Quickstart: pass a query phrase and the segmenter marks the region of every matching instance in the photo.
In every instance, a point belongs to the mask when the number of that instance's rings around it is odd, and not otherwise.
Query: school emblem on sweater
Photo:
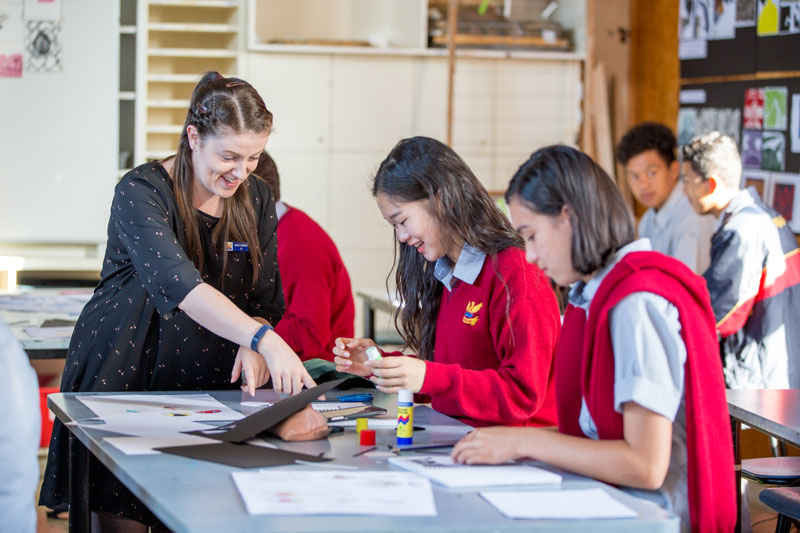
[[[474,301],[470,301],[467,306],[463,319],[463,323],[473,326],[478,322],[479,316],[477,315],[483,306],[483,302],[476,305]]]

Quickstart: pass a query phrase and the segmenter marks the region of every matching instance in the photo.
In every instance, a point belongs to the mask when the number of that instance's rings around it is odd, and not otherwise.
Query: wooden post
[[[582,77],[583,87],[583,98],[582,107],[583,113],[581,129],[581,139],[579,145],[580,149],[592,158],[596,157],[595,142],[593,131],[593,110],[591,105],[593,88],[592,83],[592,73],[595,62],[594,43],[595,21],[595,0],[586,0],[586,27],[585,46]]]
[[[598,63],[593,69],[591,75],[592,96],[590,100],[593,110],[594,137],[596,154],[595,160],[608,174],[613,179],[616,174],[615,170],[613,150],[613,140],[611,128],[611,121],[608,96],[608,84],[603,63]]]
[[[448,56],[448,86],[447,109],[447,135],[446,140],[448,145],[452,147],[453,141],[453,106],[454,84],[455,62],[455,42],[458,29],[458,0],[448,0],[448,32],[447,36]]]

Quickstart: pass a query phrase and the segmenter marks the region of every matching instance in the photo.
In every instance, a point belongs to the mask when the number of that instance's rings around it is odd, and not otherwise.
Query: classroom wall
[[[383,288],[393,260],[393,234],[390,225],[383,220],[370,192],[370,182],[380,163],[399,139],[422,134],[442,140],[446,139],[447,62],[443,57],[395,56],[358,56],[327,54],[248,53],[245,76],[259,90],[275,117],[273,133],[267,147],[280,169],[283,200],[306,211],[328,231],[339,248],[352,279],[354,290]],[[456,65],[454,108],[454,147],[488,189],[502,192],[516,169],[536,148],[555,143],[575,145],[580,121],[580,61],[461,58]],[[357,334],[361,328],[361,307],[358,302]]]

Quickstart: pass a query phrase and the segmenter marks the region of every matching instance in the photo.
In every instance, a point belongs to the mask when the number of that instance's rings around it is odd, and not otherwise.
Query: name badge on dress
[[[245,252],[249,251],[248,244],[243,242],[225,242],[225,250],[229,252]]]

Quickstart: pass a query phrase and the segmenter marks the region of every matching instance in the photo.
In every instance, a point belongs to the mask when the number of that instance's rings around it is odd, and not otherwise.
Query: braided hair
[[[259,133],[270,132],[272,125],[272,115],[255,89],[247,82],[237,78],[226,78],[215,72],[208,72],[200,80],[193,92],[175,159],[172,174],[179,215],[184,224],[183,247],[200,272],[204,272],[204,252],[200,236],[198,215],[193,203],[194,173],[192,161],[192,149],[189,142],[187,128],[191,125],[196,128],[201,139],[233,132],[237,133],[248,132]],[[240,186],[233,195],[224,202],[223,213],[212,234],[212,246],[223,253],[223,266],[219,282],[224,284],[228,263],[228,255],[223,243],[230,241],[247,242],[252,266],[252,287],[256,287],[261,267],[261,254],[257,230],[257,222],[248,187]]]

